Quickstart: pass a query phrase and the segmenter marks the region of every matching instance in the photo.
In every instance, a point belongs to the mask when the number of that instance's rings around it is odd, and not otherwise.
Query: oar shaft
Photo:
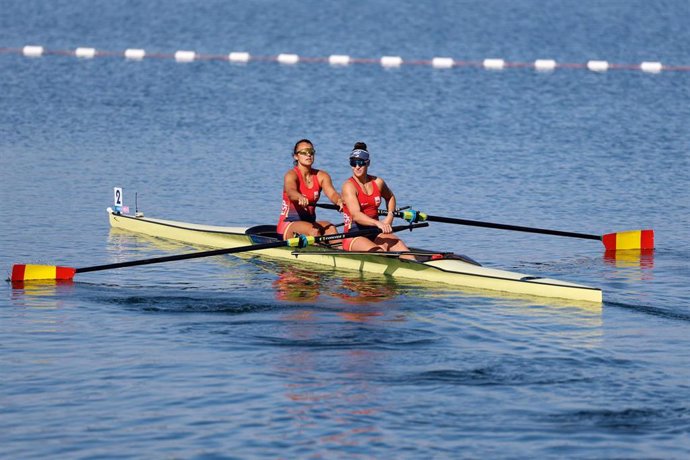
[[[76,273],[81,273],[136,266],[184,260],[230,254],[289,246],[295,246],[288,240],[268,243],[256,244],[231,248],[218,249],[206,251],[147,259],[108,264],[79,268],[76,269]],[[336,240],[345,238],[349,238],[372,235],[380,233],[380,229],[369,229],[359,230],[351,232],[314,237],[313,241],[316,243]],[[403,225],[392,227],[393,232],[416,228],[427,227],[429,223],[418,223],[410,225]]]
[[[567,237],[601,241],[607,251],[628,250],[645,250],[654,248],[654,233],[653,229],[633,230],[598,235],[564,231],[530,227],[504,224],[428,215],[417,211],[403,211],[399,210],[394,212],[395,216],[414,222],[421,221],[428,221],[507,230]],[[337,206],[326,204],[315,205],[327,209],[338,209]],[[379,215],[387,215],[388,211],[378,210]]]
[[[80,268],[76,268],[76,273],[81,273],[97,271],[120,268],[160,263],[183,260],[198,258],[209,257],[228,254],[243,252],[250,250],[257,250],[288,246],[284,240],[279,242],[258,244],[256,245],[220,249],[177,255],[131,261]]]
[[[595,240],[601,241],[603,236],[597,235],[546,229],[529,227],[495,223],[446,217],[426,215],[426,221],[455,224],[488,228],[508,230],[535,233]],[[316,206],[326,209],[331,209],[335,210],[339,209],[337,206],[329,204],[317,204]],[[387,215],[387,210],[378,210],[379,215]],[[397,211],[394,213],[396,217],[402,217],[404,213]]]
[[[519,226],[479,221],[470,220],[427,215],[426,221],[456,224],[470,226],[508,230],[533,233],[545,234],[558,236],[597,240],[601,241],[602,239],[601,235],[596,235],[547,229]]]

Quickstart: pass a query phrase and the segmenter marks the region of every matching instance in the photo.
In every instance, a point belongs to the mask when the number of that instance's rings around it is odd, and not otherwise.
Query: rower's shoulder
[[[356,188],[352,178],[348,178],[348,179],[344,181],[342,186],[343,190],[349,189],[357,191],[356,190]]]

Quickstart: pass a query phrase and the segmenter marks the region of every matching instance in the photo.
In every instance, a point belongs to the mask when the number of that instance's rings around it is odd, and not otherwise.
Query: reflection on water
[[[55,308],[59,307],[59,300],[62,295],[69,294],[73,289],[75,283],[71,280],[34,280],[30,281],[11,281],[12,288],[10,298],[13,303],[18,306],[37,308]]]
[[[604,261],[608,264],[616,267],[625,268],[636,268],[638,267],[644,270],[650,270],[654,268],[654,249],[638,249],[636,250],[606,251],[604,255]]]
[[[26,333],[37,334],[53,334],[65,331],[66,326],[60,318],[60,310],[64,307],[65,301],[73,291],[74,285],[72,281],[54,280],[35,280],[27,282],[19,281],[11,282],[10,302],[13,306],[18,307],[17,313],[12,322],[12,327],[17,328]]]
[[[654,249],[643,249],[639,250],[606,251],[603,257],[605,263],[616,268],[622,269],[622,273],[625,273],[625,277],[632,281],[649,280],[653,279],[654,259]],[[634,270],[626,270],[628,269],[636,269]]]
[[[201,250],[209,249],[206,247],[196,246],[172,240],[155,237],[144,234],[136,233],[118,228],[111,227],[108,236],[108,248],[110,252],[116,255],[133,252],[143,252],[142,249],[147,249],[156,248],[162,251],[180,253],[191,247],[195,247]],[[151,252],[146,250],[146,255]]]
[[[319,267],[298,267],[277,262],[277,278],[273,283],[277,299],[301,302],[312,302],[322,295],[342,300],[349,304],[368,304],[380,302],[395,297],[401,293],[395,280],[389,277],[379,276],[368,276],[362,273],[353,274],[352,272],[342,273],[335,270],[325,270]]]
[[[330,448],[341,446],[355,447],[366,446],[383,438],[384,434],[377,425],[378,419],[374,417],[382,412],[381,401],[385,399],[380,394],[380,386],[369,384],[369,376],[365,375],[368,369],[374,375],[386,359],[381,353],[364,350],[348,350],[337,355],[309,353],[289,353],[278,370],[285,380],[285,397],[288,402],[287,411],[293,423],[292,431],[296,433],[320,433],[315,440],[317,457],[328,452]],[[331,366],[334,358],[337,362],[337,368],[343,372],[335,382],[331,374],[325,371]],[[331,378],[320,380],[304,376],[330,375]]]
[[[306,310],[284,316],[289,326],[280,339],[287,348],[280,360],[275,361],[275,371],[283,383],[286,412],[291,420],[291,433],[316,433],[309,442],[314,444],[315,458],[326,454],[334,447],[351,447],[366,446],[384,437],[376,415],[386,411],[381,407],[386,398],[381,395],[381,388],[372,377],[384,373],[390,353],[396,353],[396,344],[411,342],[418,339],[413,331],[382,329],[366,320],[374,315],[379,316],[384,312],[344,312],[339,309],[333,313],[338,317],[343,317],[347,321],[328,322],[329,326],[324,328],[324,319],[333,315],[329,313]]]
[[[326,302],[334,299],[339,303],[335,311],[338,316],[347,321],[358,322],[366,322],[374,318],[383,316],[383,310],[371,308],[374,304],[397,297],[401,293],[396,282],[389,277],[375,276],[367,276],[363,274],[341,273],[335,270],[324,270],[319,267],[311,268],[297,267],[277,262],[277,277],[273,284],[276,300],[314,304],[317,301]],[[290,315],[295,319],[306,320],[316,312],[304,310]],[[342,301],[347,305],[368,307],[366,311],[343,308]]]

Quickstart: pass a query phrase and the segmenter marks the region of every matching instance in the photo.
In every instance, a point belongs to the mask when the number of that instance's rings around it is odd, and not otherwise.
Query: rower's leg
[[[393,234],[386,234],[382,235],[378,235],[375,241],[387,251],[394,252],[407,252],[410,250],[407,246],[397,235]],[[415,256],[407,254],[405,255],[399,256],[404,259],[416,260]]]
[[[376,244],[372,241],[365,237],[355,237],[350,244],[349,251],[360,252],[381,252],[385,250],[382,247]]]
[[[321,235],[329,235],[338,233],[337,229],[335,225],[328,221],[318,221],[315,225],[321,231]]]
[[[298,234],[303,234],[309,236],[319,236],[320,229],[313,224],[309,222],[303,221],[297,221],[291,223],[283,235],[283,239],[286,240],[295,236]]]

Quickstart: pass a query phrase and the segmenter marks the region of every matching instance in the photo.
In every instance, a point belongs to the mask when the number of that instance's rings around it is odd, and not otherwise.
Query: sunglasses
[[[354,158],[350,159],[350,166],[353,167],[359,167],[368,166],[369,164],[369,160],[357,159],[358,158]]]
[[[294,153],[298,155],[309,156],[315,156],[316,152],[315,149],[311,148],[307,148],[298,151]]]

